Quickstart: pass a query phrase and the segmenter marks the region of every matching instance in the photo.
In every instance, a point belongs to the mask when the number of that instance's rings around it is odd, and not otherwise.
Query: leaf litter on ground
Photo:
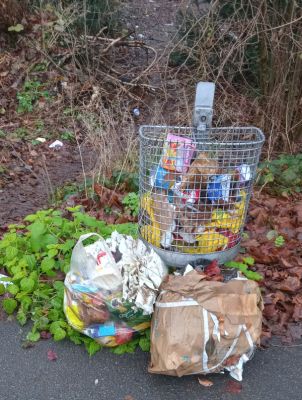
[[[246,250],[246,254],[256,259],[254,267],[264,278],[260,283],[264,301],[263,320],[262,345],[267,346],[272,336],[279,336],[283,343],[290,343],[295,340],[302,338],[302,235],[302,196],[298,194],[286,197],[273,197],[265,193],[256,193],[251,201],[246,227],[247,239],[243,240],[242,245]],[[277,237],[283,237],[281,245],[281,239],[276,243]]]
[[[207,379],[203,379],[199,378],[198,379],[199,384],[205,387],[209,387],[213,386],[213,382]]]
[[[57,359],[58,358],[56,353],[52,350],[48,350],[47,353],[47,357],[49,361],[56,361]]]
[[[242,390],[242,385],[241,383],[234,380],[228,380],[225,386],[225,392],[233,394],[239,394]]]

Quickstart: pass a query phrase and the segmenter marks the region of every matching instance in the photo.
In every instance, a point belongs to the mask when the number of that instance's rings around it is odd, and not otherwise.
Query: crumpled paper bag
[[[227,369],[235,379],[241,380],[243,364],[250,359],[260,338],[262,321],[262,311],[263,307],[260,291],[256,282],[248,280],[233,280],[226,283],[207,281],[205,274],[199,273],[194,270],[183,276],[169,275],[168,280],[161,285],[161,291],[156,302],[151,327],[151,361],[148,372],[154,373],[181,376],[192,374],[204,374],[218,372]]]

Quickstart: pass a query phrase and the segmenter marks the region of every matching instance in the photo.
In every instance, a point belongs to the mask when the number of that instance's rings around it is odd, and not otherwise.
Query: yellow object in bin
[[[212,217],[211,222],[206,225],[207,227],[218,228],[228,229],[233,233],[239,233],[241,227],[244,221],[244,215],[246,200],[246,193],[243,191],[240,192],[241,198],[240,202],[235,203],[235,209],[233,213],[228,212],[220,210],[216,210],[212,212]]]
[[[141,234],[144,239],[153,245],[159,247],[160,245],[160,228],[154,225],[157,225],[155,224],[153,225],[147,225],[142,227],[141,230]]]
[[[214,252],[219,250],[223,250],[227,246],[228,242],[228,238],[221,234],[212,230],[210,230],[196,236],[196,240],[199,244],[196,246],[178,246],[178,250],[185,253],[194,254],[205,254]]]
[[[160,247],[161,233],[159,224],[156,221],[154,216],[153,205],[153,201],[150,195],[148,194],[147,194],[142,197],[141,202],[141,207],[148,215],[150,219],[151,223],[150,225],[146,225],[141,227],[141,234],[144,239],[150,243],[155,246]]]
[[[218,250],[222,250],[227,246],[228,242],[228,238],[221,234],[213,230],[207,231],[195,237],[197,241],[199,246],[197,247],[201,250],[201,254],[211,253],[216,251]]]

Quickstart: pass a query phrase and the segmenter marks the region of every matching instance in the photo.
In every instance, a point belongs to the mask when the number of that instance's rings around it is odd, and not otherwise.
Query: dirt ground
[[[34,147],[23,143],[13,143],[0,141],[1,148],[0,152],[2,173],[0,175],[0,226],[10,223],[16,222],[26,215],[46,206],[48,206],[55,189],[69,182],[82,181],[82,164],[79,150],[75,145],[64,143],[64,147],[57,149],[52,149],[48,148],[48,143],[38,145]],[[93,158],[89,149],[84,147],[82,150],[83,164],[87,173],[93,166]]]
[[[84,145],[81,150],[81,156],[78,146],[65,140],[63,148],[55,150],[48,147],[53,140],[49,140],[45,143],[33,146],[28,140],[14,140],[0,135],[0,227],[18,221],[28,214],[41,208],[49,206],[51,198],[56,188],[68,183],[83,180],[83,165],[86,174],[94,167],[95,159],[90,148]],[[122,25],[134,32],[134,39],[142,40],[155,49],[159,59],[176,31],[176,16],[178,8],[185,3],[180,0],[167,1],[155,0],[130,0],[122,3]],[[6,51],[2,54],[8,59],[12,56],[17,63],[15,76],[7,80],[6,70],[2,73],[9,85],[1,84],[7,100],[1,103],[10,110],[16,108],[16,94],[20,89],[25,78],[18,70],[18,57],[16,51],[10,54]],[[4,131],[7,125],[22,129],[24,125],[21,117],[14,112],[10,112],[10,117],[5,116],[4,125],[0,119],[0,129]],[[159,72],[163,64],[159,63],[151,77],[152,84],[159,84]],[[47,119],[47,124],[51,127],[52,110],[44,110],[41,114],[41,120]],[[23,58],[20,64],[24,63],[24,54],[20,53]],[[143,122],[144,116],[137,122]],[[150,118],[150,114],[144,117]],[[56,121],[53,124],[55,128]]]

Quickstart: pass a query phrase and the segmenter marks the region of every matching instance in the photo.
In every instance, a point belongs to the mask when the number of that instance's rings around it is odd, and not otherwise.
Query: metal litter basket
[[[238,252],[250,197],[264,137],[260,129],[253,127],[231,127],[211,128],[215,84],[201,81],[197,86],[193,122],[193,127],[161,126],[141,126],[139,131],[140,139],[140,195],[139,234],[141,239],[158,253],[166,264],[175,267],[184,267],[188,264],[206,264],[215,258],[221,264],[234,258]]]

